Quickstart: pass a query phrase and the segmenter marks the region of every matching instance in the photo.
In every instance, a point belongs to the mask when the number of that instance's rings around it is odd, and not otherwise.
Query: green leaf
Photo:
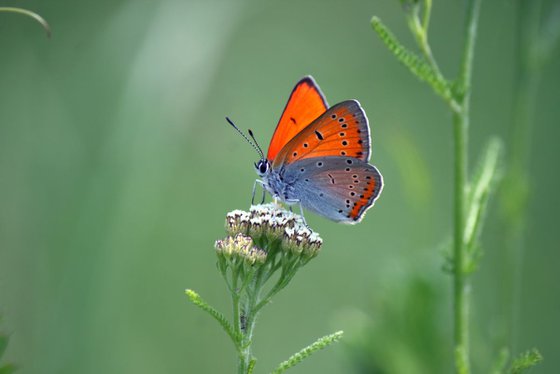
[[[467,214],[465,222],[465,227],[463,239],[470,256],[470,263],[466,263],[466,270],[471,271],[476,267],[476,263],[479,256],[479,247],[478,242],[490,194],[494,189],[498,174],[498,163],[502,148],[502,144],[499,139],[495,138],[490,140],[468,192],[467,201]]]
[[[185,292],[191,301],[197,306],[211,315],[215,320],[219,322],[222,327],[232,340],[237,347],[241,338],[235,333],[233,328],[229,322],[224,316],[224,315],[212,307],[206,302],[193,290],[187,289]]]
[[[256,359],[252,359],[249,363],[247,370],[247,374],[252,374],[254,370],[254,368],[256,364]]]
[[[36,20],[44,29],[46,31],[47,37],[51,37],[51,30],[49,25],[45,19],[36,13],[33,12],[25,9],[12,7],[0,7],[0,12],[13,13],[23,14]]]
[[[534,348],[527,351],[517,357],[513,362],[508,373],[513,374],[520,374],[539,363],[543,358],[539,351]]]
[[[341,330],[330,335],[325,336],[319,339],[312,344],[304,348],[292,356],[287,360],[281,363],[272,373],[275,374],[279,374],[301,362],[312,354],[317,351],[325,348],[331,344],[338,341],[342,336],[343,332]]]
[[[430,84],[434,91],[447,102],[453,101],[450,83],[444,77],[439,74],[423,59],[402,45],[392,33],[382,22],[379,18],[374,16],[371,21],[371,25],[386,46],[402,64],[404,64],[417,78]]]

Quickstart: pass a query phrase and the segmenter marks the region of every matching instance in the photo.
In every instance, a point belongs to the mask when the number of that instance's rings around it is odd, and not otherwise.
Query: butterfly
[[[253,138],[254,144],[226,117],[229,123],[260,153],[261,158],[255,165],[256,171],[260,179],[256,181],[275,198],[289,204],[295,204],[336,222],[354,224],[361,221],[365,213],[374,203],[381,193],[383,186],[383,179],[377,168],[369,163],[371,145],[369,124],[365,113],[357,100],[344,101],[329,108],[325,98],[317,84],[311,76],[306,76],[297,83],[290,96],[272,137],[266,158],[250,130],[249,135]]]

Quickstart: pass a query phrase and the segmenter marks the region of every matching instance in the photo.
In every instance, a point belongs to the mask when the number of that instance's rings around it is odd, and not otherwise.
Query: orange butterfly
[[[228,118],[228,122],[252,144],[262,157],[255,165],[258,174],[261,179],[256,181],[273,196],[289,204],[296,204],[337,222],[354,224],[360,221],[368,208],[372,206],[381,192],[383,185],[383,178],[377,169],[368,163],[370,156],[370,132],[367,117],[357,100],[344,101],[329,108],[323,95],[313,78],[308,76],[299,81],[292,92],[271,140],[266,158],[257,143],[253,144]],[[254,138],[249,129],[249,134]]]

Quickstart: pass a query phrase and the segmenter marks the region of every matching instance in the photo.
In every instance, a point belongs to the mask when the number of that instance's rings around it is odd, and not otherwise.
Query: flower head
[[[215,247],[217,254],[227,260],[233,261],[238,260],[243,262],[247,265],[264,264],[267,254],[262,250],[254,246],[252,238],[242,234],[238,234],[233,237],[229,236],[222,240],[217,240],[215,243]]]
[[[317,255],[322,245],[322,239],[317,233],[310,230],[306,225],[302,217],[284,209],[273,203],[268,204],[252,205],[248,213],[247,211],[236,210],[228,213],[226,217],[226,230],[229,235],[236,235],[240,234],[249,236],[269,252],[275,246],[280,246],[282,250],[298,255],[302,254],[306,257],[310,258]]]

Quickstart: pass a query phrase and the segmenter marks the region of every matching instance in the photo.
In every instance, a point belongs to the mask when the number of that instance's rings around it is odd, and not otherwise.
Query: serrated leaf
[[[337,332],[320,338],[312,344],[304,348],[292,356],[287,360],[281,363],[272,373],[275,374],[279,374],[292,367],[299,363],[317,351],[325,348],[333,343],[337,342],[341,338],[343,333],[341,330]]]
[[[235,333],[233,328],[229,322],[222,313],[219,312],[202,299],[199,294],[192,290],[188,289],[185,292],[191,302],[212,316],[222,327],[228,335],[232,340],[237,347],[241,338]]]
[[[252,374],[254,370],[254,368],[256,364],[256,359],[252,359],[249,363],[247,370],[247,374]]]
[[[386,26],[382,22],[379,18],[374,16],[371,21],[372,27],[386,46],[400,62],[406,66],[417,78],[430,84],[435,92],[447,101],[452,100],[451,86],[449,82],[432,68],[425,60],[403,46],[400,42]]]
[[[527,351],[518,356],[513,362],[508,373],[513,374],[520,374],[539,363],[543,358],[539,351],[534,348]]]
[[[502,148],[502,142],[495,137],[489,143],[483,157],[475,174],[468,194],[467,203],[467,214],[465,222],[465,229],[463,239],[472,261],[479,256],[475,253],[478,247],[478,241],[481,231],[490,194],[493,190],[497,179],[498,163]],[[476,267],[476,264],[470,264],[470,266]]]

